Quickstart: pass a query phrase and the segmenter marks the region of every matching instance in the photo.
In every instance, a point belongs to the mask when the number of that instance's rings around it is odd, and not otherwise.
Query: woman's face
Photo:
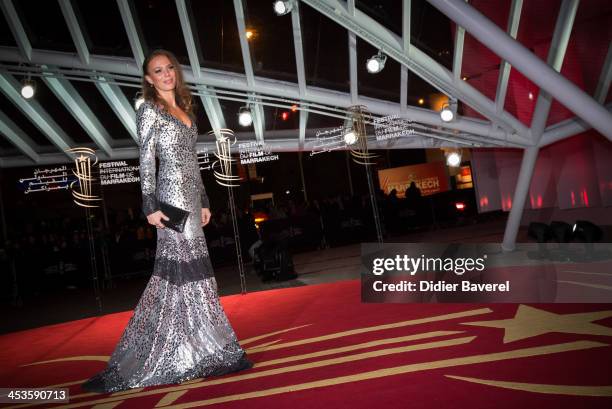
[[[154,86],[157,90],[166,91],[174,90],[176,86],[176,76],[175,67],[167,56],[163,55],[159,55],[153,58],[152,58],[148,65],[147,69],[148,73],[145,77],[146,81]]]

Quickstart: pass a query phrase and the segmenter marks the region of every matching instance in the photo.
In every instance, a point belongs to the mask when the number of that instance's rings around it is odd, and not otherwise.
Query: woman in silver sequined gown
[[[155,385],[179,383],[196,378],[223,374],[249,368],[252,364],[241,347],[219,301],[216,283],[202,227],[210,217],[208,198],[201,178],[196,152],[197,127],[192,116],[190,126],[177,116],[188,118],[180,100],[190,97],[185,91],[179,64],[171,53],[159,49],[148,57],[143,66],[144,77],[155,81],[143,83],[145,101],[137,111],[137,130],[140,149],[140,170],[144,212],[149,222],[157,226],[157,248],[153,273],[136,308],[105,369],[81,385],[85,390],[99,392],[112,392]],[[164,214],[159,211],[159,200],[190,211],[183,234],[163,227]],[[155,102],[155,95],[173,102],[176,90],[177,105],[169,107],[178,115],[173,114]],[[159,171],[156,179],[156,155],[159,160]]]

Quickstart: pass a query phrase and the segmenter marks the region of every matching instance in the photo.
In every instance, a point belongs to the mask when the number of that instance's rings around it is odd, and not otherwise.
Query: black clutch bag
[[[159,203],[160,209],[170,220],[166,220],[162,219],[161,221],[166,227],[181,233],[183,232],[189,213],[188,211],[182,209],[160,201]]]

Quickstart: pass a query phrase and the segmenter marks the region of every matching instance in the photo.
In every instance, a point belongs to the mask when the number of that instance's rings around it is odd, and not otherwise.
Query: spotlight
[[[293,2],[291,1],[282,1],[278,0],[280,1],[274,1],[273,4],[273,8],[275,13],[279,16],[281,16],[287,14],[292,10],[293,6]]]
[[[551,238],[551,231],[548,225],[544,223],[534,222],[529,224],[528,232],[528,236],[536,239],[538,243],[544,243]]]
[[[440,115],[441,119],[445,122],[449,122],[455,119],[455,116],[457,108],[457,104],[456,100],[455,100],[450,99],[448,103],[444,104],[441,111],[440,110]]]
[[[446,161],[448,166],[454,167],[458,167],[460,165],[461,161],[461,153],[458,151],[451,151],[453,152],[448,153],[446,157]]]
[[[445,122],[451,122],[454,117],[454,115],[450,108],[446,103],[443,107],[443,108],[440,113],[441,119]]]
[[[138,96],[140,97],[137,97],[134,103],[135,110],[138,110],[140,106],[144,103],[144,98],[142,96]]]
[[[21,94],[25,99],[29,99],[33,97],[35,92],[35,83],[31,79],[27,79],[23,81],[23,84],[21,90]]]
[[[423,105],[424,104],[424,100],[423,98],[419,98],[418,103],[419,105]]]
[[[383,69],[387,58],[388,57],[381,52],[383,51],[379,51],[376,55],[372,56],[369,60],[368,58],[366,66],[368,72],[374,74],[381,72]]]
[[[567,223],[559,221],[552,221],[550,224],[550,228],[552,235],[556,242],[561,243],[570,243],[572,236],[572,227]]]
[[[251,125],[253,121],[252,114],[249,108],[245,106],[245,107],[240,108],[239,113],[239,118],[238,118],[240,126],[246,127]]]
[[[254,37],[254,32],[251,30],[247,30],[246,32],[246,36],[247,40],[249,40]]]
[[[592,243],[601,240],[603,233],[602,229],[596,225],[588,221],[578,220],[573,226],[573,230],[574,236],[583,240],[588,243]]]
[[[344,140],[347,145],[351,145],[357,142],[357,138],[353,130],[354,129],[351,129],[347,131],[344,136]]]

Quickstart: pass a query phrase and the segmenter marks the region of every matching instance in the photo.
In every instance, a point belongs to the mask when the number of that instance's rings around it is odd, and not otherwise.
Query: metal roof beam
[[[579,0],[564,0],[561,5],[549,51],[547,60],[547,64],[557,72],[560,72],[567,49],[579,2]],[[538,144],[545,129],[553,99],[552,97],[546,90],[540,89],[532,119],[530,131],[535,145]]]
[[[176,6],[187,50],[189,60],[194,77],[198,79],[201,74],[200,67],[200,51],[196,46],[194,35],[192,28],[191,17],[192,13],[188,12],[187,5],[185,0],[176,0]]]
[[[411,0],[402,0],[402,38],[403,52],[407,54],[410,48],[411,28]],[[408,69],[406,65],[401,64],[401,77],[400,82],[401,86],[400,91],[400,108],[403,113],[405,113],[408,105]]]
[[[244,92],[245,91],[282,98],[297,103],[301,101],[317,103],[335,107],[347,107],[354,104],[349,93],[309,86],[306,98],[300,98],[298,87],[295,83],[260,77],[252,87],[247,85],[245,75],[236,73],[203,68],[201,79],[195,79],[190,71],[185,69],[185,80],[190,83]],[[111,57],[92,55],[90,66],[83,65],[79,58],[73,54],[53,51],[32,50],[32,62],[36,64],[53,65],[67,67],[74,69],[91,70],[92,75],[102,72],[114,74],[133,76],[135,82],[139,81],[141,73],[140,69],[131,58]],[[473,118],[459,117],[453,122],[441,124],[439,113],[423,108],[408,106],[405,113],[405,117],[417,122],[438,126],[490,137],[497,140],[506,140],[513,143],[526,145],[532,143],[526,139],[505,130],[492,127],[490,122]],[[392,102],[363,96],[359,96],[357,103],[368,107],[369,111],[375,114],[384,116],[396,114],[400,111],[400,104]],[[3,61],[23,62],[23,58],[17,48],[0,46],[0,52],[3,56]]]
[[[612,42],[610,42],[608,50],[604,64],[602,68],[596,89],[594,94],[594,98],[600,103],[602,104],[605,102],[607,95],[609,91],[612,80]]]
[[[539,146],[542,147],[586,131],[592,128],[588,123],[578,117],[575,117],[547,127],[540,140]],[[612,102],[605,106],[608,111],[612,113]]]
[[[94,83],[108,104],[115,113],[134,141],[138,144],[138,139],[136,131],[136,124],[135,111],[132,104],[121,90],[119,86],[109,83],[106,78],[99,76],[98,81]]]
[[[299,110],[299,126],[298,147],[299,151],[303,151],[305,143],[307,126],[308,116],[308,111],[303,110]]]
[[[520,138],[527,134],[527,126],[506,111],[499,115],[494,111],[492,101],[473,87],[464,81],[456,81],[452,73],[440,64],[414,46],[410,45],[409,52],[404,52],[401,38],[356,8],[354,16],[350,14],[345,3],[338,0],[302,0],[321,13],[381,50],[389,56],[407,67],[433,86],[446,94],[462,101],[472,107],[490,120],[507,130],[517,133]]]
[[[87,133],[98,147],[111,156],[113,151],[111,144],[111,138],[108,132],[100,122],[97,117],[89,107],[85,101],[71,83],[67,80],[53,77],[43,76],[42,79],[64,106]]]
[[[5,18],[16,41],[22,56],[26,61],[30,61],[32,56],[32,47],[21,21],[12,1],[13,0],[0,0],[0,6],[4,14]]]
[[[212,87],[200,86],[205,91],[206,95],[201,95],[200,97],[205,111],[216,137],[220,139],[221,135],[220,130],[227,127],[226,124],[223,111],[221,107],[218,99]]]
[[[179,16],[192,72],[194,78],[198,79],[202,76],[201,65],[202,56],[200,48],[194,35],[193,13],[188,8],[186,0],[176,0],[177,11]],[[207,92],[206,95],[200,96],[205,113],[207,116],[217,138],[221,137],[220,129],[225,128],[225,120],[218,101],[214,95],[212,88],[204,87]]]
[[[36,144],[24,131],[7,116],[4,112],[0,111],[0,133],[6,136],[10,142],[11,142],[27,157],[33,162],[37,163],[41,157],[36,151]]]
[[[55,144],[60,151],[72,160],[72,154],[65,152],[76,145],[72,140],[43,108],[39,102],[34,99],[26,100],[20,94],[20,90],[21,86],[17,80],[11,76],[0,72],[0,89],[5,95],[9,99],[19,108],[22,113],[28,117],[41,132],[47,136],[49,140]]]
[[[502,59],[501,62],[496,91],[496,97],[495,102],[496,112],[500,113],[504,110],[504,106],[506,98],[511,66],[506,60]],[[515,39],[517,35],[520,19],[523,1],[524,0],[512,0],[511,8],[510,11],[507,31],[508,35]]]
[[[142,67],[144,60],[144,54],[145,54],[143,46],[144,42],[142,34],[140,30],[135,10],[133,9],[128,0],[117,0],[117,2],[121,16],[128,38],[137,67]]]
[[[465,29],[456,23],[456,29],[454,49],[453,58],[453,73],[456,81],[463,79],[461,77],[462,63],[464,46],[465,38]]]
[[[514,250],[526,200],[539,152],[539,143],[546,124],[552,103],[552,98],[546,90],[541,89],[539,93],[531,123],[530,134],[535,145],[525,149],[513,197],[511,210],[508,217],[503,240],[502,249],[507,250]],[[557,19],[551,43],[547,60],[548,65],[556,71],[560,71],[566,51],[577,10],[579,0],[563,0]]]
[[[84,64],[88,65],[90,61],[90,56],[87,44],[72,4],[71,0],[59,0],[60,7],[65,19],[72,38],[80,59]]]
[[[304,56],[303,50],[301,22],[300,19],[299,2],[296,1],[291,13],[292,24],[296,63],[296,69],[298,82],[298,86],[300,93],[302,96],[306,94],[306,80]]]
[[[387,141],[368,141],[368,146],[372,149],[418,149],[448,147],[457,147],[457,140],[451,136],[443,139],[431,137],[424,133],[417,133],[409,138],[403,138],[390,146]],[[266,146],[275,152],[299,151],[299,141],[294,136],[295,130],[268,131],[268,140]],[[138,147],[115,148],[112,158],[102,152],[96,153],[100,161],[108,160],[137,159],[139,154]],[[48,164],[69,163],[74,160],[59,153],[45,153],[40,155],[37,164],[41,165]],[[25,156],[17,157],[0,157],[0,167],[32,166],[31,160]],[[304,151],[313,151],[315,134],[320,129],[306,129]],[[206,149],[210,152],[215,150],[215,141],[198,142],[196,147],[198,151]],[[237,132],[236,137],[242,141],[252,141],[255,137],[254,132]],[[487,144],[486,139],[481,142],[464,140],[458,143],[467,146],[496,146]]]
[[[246,26],[244,13],[243,0],[233,0],[240,42],[241,50],[246,77],[246,82],[251,92],[255,86],[256,82],[254,75],[251,57],[250,50],[246,33]],[[262,106],[258,104],[255,94],[252,94],[252,111],[253,126],[259,142],[264,142],[265,120]]]

